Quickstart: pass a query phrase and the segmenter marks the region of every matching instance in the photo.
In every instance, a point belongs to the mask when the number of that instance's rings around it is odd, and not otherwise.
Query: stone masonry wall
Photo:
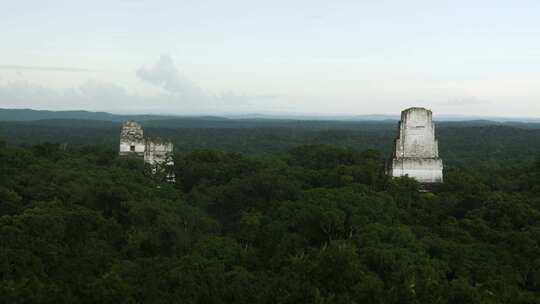
[[[173,182],[175,181],[174,173],[173,148],[173,143],[159,139],[149,139],[145,138],[141,125],[135,122],[129,121],[123,124],[120,137],[120,141],[119,156],[131,156],[142,157],[145,163],[149,165],[153,174],[160,172],[165,174],[167,180]]]
[[[135,122],[129,121],[124,123],[121,130],[119,156],[127,156],[131,155],[136,156],[143,156],[145,149],[145,142],[143,130],[140,124]]]
[[[432,112],[423,108],[410,108],[402,112],[399,127],[399,134],[396,140],[392,157],[387,166],[387,174],[394,177],[407,176],[414,178],[422,183],[441,183],[443,180],[443,163],[439,156],[438,143],[435,137],[435,126],[432,120]]]

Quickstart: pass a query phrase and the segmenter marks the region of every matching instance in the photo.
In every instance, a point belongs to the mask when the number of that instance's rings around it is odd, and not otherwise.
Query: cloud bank
[[[270,95],[254,95],[238,94],[232,91],[213,94],[207,93],[176,68],[171,57],[163,54],[153,65],[141,67],[135,71],[135,75],[142,81],[163,89],[162,93],[148,96],[131,93],[121,86],[111,83],[101,81],[89,80],[76,87],[67,88],[62,90],[56,90],[31,82],[16,82],[0,83],[0,107],[7,108],[29,108],[59,110],[67,110],[80,109],[100,111],[111,111],[119,113],[167,113],[174,112],[179,114],[230,112],[241,110],[249,110],[253,102],[266,102],[277,97]],[[55,69],[51,67],[46,69]]]
[[[49,67],[41,66],[36,66],[14,65],[0,65],[0,70],[12,70],[19,71],[23,70],[36,71],[44,71],[48,72],[52,71],[59,72],[99,72],[100,70],[82,68],[72,67],[55,67],[47,66]]]
[[[67,88],[63,90],[56,90],[33,83],[27,82],[12,82],[4,84],[0,84],[0,107],[11,108],[29,108],[59,110],[81,109],[96,110],[103,110],[107,109],[116,110],[127,107],[138,107],[145,102],[141,97],[128,94],[122,87],[109,83],[94,81],[87,81],[77,87]]]
[[[175,66],[171,57],[167,55],[161,55],[158,61],[150,66],[143,66],[136,71],[136,74],[141,80],[163,89],[171,94],[184,95],[195,97],[206,97],[206,95],[202,89],[198,87],[195,83],[180,73],[180,72]]]
[[[456,106],[461,107],[465,106],[478,105],[487,105],[491,104],[491,101],[483,99],[478,98],[473,96],[467,96],[469,97],[465,97],[450,99],[444,102],[440,103],[441,105],[452,106]]]

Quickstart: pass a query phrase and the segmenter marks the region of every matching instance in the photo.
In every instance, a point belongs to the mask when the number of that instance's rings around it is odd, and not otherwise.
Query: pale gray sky
[[[333,1],[303,0],[241,1],[179,0],[96,0],[90,1],[4,0],[0,10],[0,107],[103,110],[124,113],[144,112],[181,114],[279,112],[325,114],[395,114],[407,106],[426,106],[441,114],[461,114],[540,117],[540,1],[536,0],[406,0],[337,0]]]

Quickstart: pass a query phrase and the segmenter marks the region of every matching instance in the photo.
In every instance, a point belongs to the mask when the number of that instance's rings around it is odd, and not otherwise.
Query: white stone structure
[[[132,121],[128,121],[123,124],[121,132],[120,141],[120,145],[119,156],[143,156],[145,151],[145,141],[143,131],[141,125]]]
[[[438,147],[438,143],[435,137],[435,127],[432,118],[432,112],[424,108],[410,108],[403,111],[401,115],[401,120],[399,124],[399,135],[395,142],[393,154],[387,165],[387,174],[394,177],[407,176],[414,178],[421,183],[443,183],[443,163],[439,156]]]
[[[151,165],[160,164],[173,165],[172,156],[173,150],[173,146],[171,142],[158,140],[147,140],[144,154],[144,158],[145,162]]]
[[[153,174],[160,172],[166,173],[165,174],[166,181],[175,182],[175,177],[173,169],[174,165],[173,156],[173,144],[168,141],[163,141],[159,139],[155,139],[153,140],[147,140],[144,155],[144,162],[150,165]]]
[[[149,139],[145,138],[141,125],[133,121],[129,121],[124,123],[121,131],[119,156],[129,156],[142,157],[145,163],[149,165],[152,174],[163,173],[167,181],[174,182],[175,178],[173,169],[174,165],[173,156],[173,145],[170,141],[166,141],[159,139]]]

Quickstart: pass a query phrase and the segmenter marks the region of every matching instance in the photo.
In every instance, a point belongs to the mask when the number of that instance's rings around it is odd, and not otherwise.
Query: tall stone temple
[[[443,183],[443,160],[439,158],[438,145],[435,135],[435,126],[432,120],[432,112],[424,108],[414,108],[405,109],[401,114],[401,120],[399,123],[399,133],[398,137],[395,141],[392,158],[387,162],[387,174],[393,177],[408,176],[415,179],[421,183],[426,184]]]
[[[145,142],[143,130],[140,124],[132,121],[128,121],[123,124],[121,131],[120,140],[120,145],[119,156],[144,156],[146,143]]]
[[[131,156],[141,158],[150,166],[151,173],[155,175],[159,173],[164,175],[166,180],[170,182],[175,182],[173,154],[173,144],[169,141],[156,138],[150,139],[144,137],[144,133],[142,127],[139,123],[131,121],[127,121],[122,126],[120,137],[120,141],[119,156]]]

